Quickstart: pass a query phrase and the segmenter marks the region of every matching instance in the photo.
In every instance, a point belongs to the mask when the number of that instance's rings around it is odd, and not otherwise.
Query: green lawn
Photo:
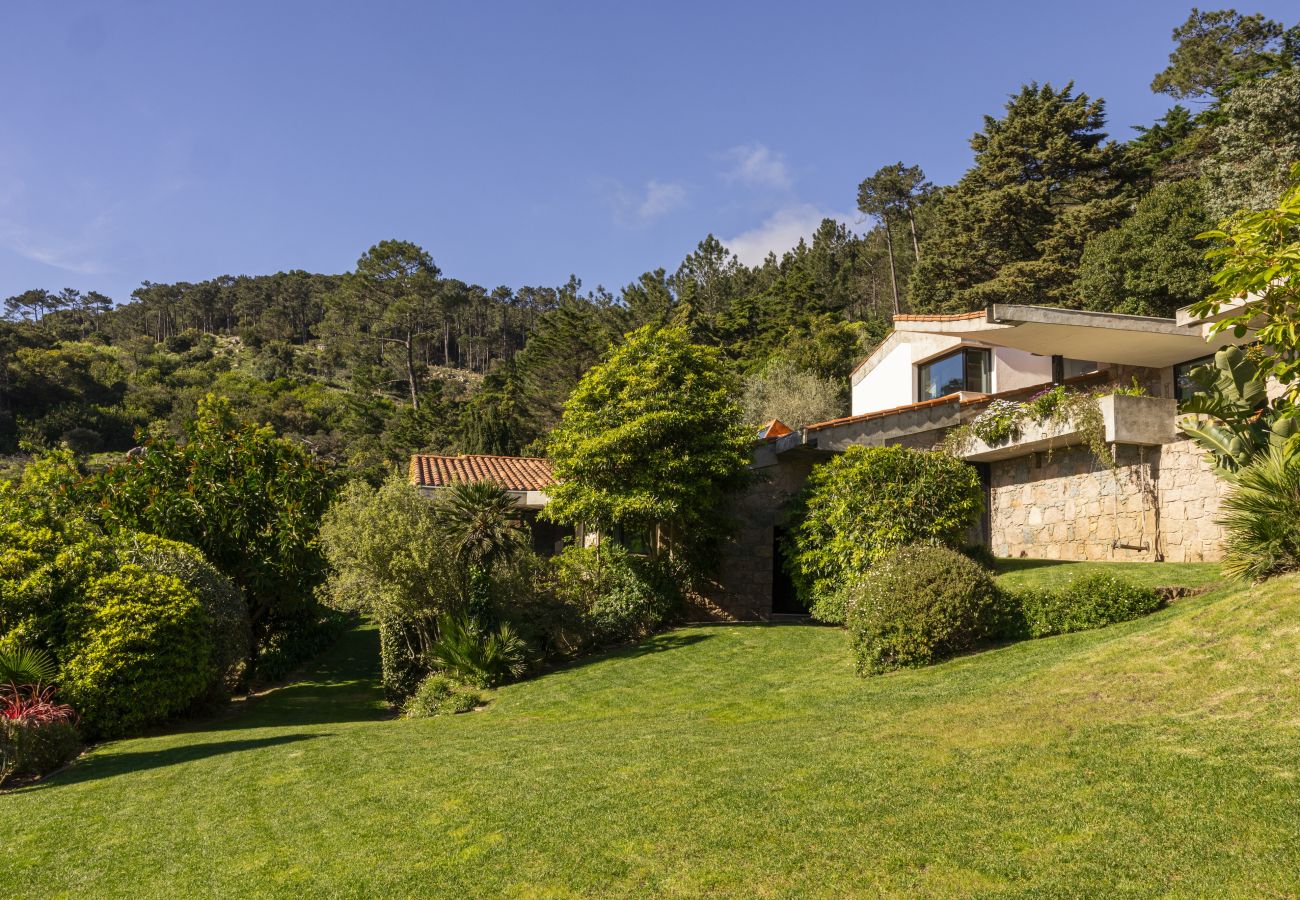
[[[489,709],[448,719],[406,721],[386,719],[375,683],[375,633],[356,631],[304,681],[276,692],[222,722],[104,746],[45,784],[0,797],[0,896],[81,896],[660,895],[801,896],[809,895],[1286,896],[1300,891],[1300,580],[1290,577],[1258,590],[1223,590],[1183,600],[1143,621],[976,653],[934,668],[863,680],[852,674],[843,632],[809,625],[682,628],[620,653],[498,691]]]

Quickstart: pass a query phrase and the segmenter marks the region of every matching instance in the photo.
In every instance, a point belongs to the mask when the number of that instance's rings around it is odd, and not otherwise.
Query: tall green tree
[[[657,328],[646,326],[633,333],[581,379],[548,443],[557,481],[543,515],[557,522],[610,528],[616,525],[644,529],[658,527],[672,536],[673,544],[691,558],[721,534],[726,497],[745,481],[752,435],[735,400],[736,382],[718,350],[692,342],[684,325]]]
[[[392,367],[405,384],[411,407],[419,409],[421,374],[424,367],[425,345],[440,331],[439,284],[440,271],[426,251],[409,241],[384,240],[373,246],[358,260],[356,268],[329,299],[329,324],[333,335],[353,349],[355,355],[383,362]]]
[[[1300,161],[1300,67],[1288,71],[1242,84],[1220,105],[1218,126],[1212,131],[1215,149],[1202,164],[1210,214],[1216,218],[1224,218],[1240,210],[1262,210],[1272,206],[1287,185],[1289,167]]]
[[[1085,246],[1075,287],[1079,305],[1087,309],[1136,315],[1172,317],[1177,309],[1203,299],[1211,292],[1211,268],[1195,238],[1214,222],[1206,210],[1203,190],[1198,179],[1159,184],[1138,202],[1132,216],[1115,228],[1093,237]]]
[[[883,167],[859,185],[858,196],[858,211],[876,218],[881,224],[886,243],[895,315],[901,311],[899,295],[897,267],[893,246],[893,224],[905,220],[910,231],[914,260],[920,261],[920,249],[915,212],[918,205],[933,192],[934,187],[927,179],[919,166],[906,166],[901,162]]]
[[[953,312],[977,309],[994,302],[1028,302],[1069,305],[1080,256],[1087,239],[1119,222],[1127,203],[1121,193],[1125,183],[1121,155],[1114,142],[1106,142],[1104,103],[1074,91],[1072,83],[1059,89],[1034,83],[1025,86],[1009,100],[1003,118],[985,117],[984,129],[970,139],[976,162],[955,187],[945,191],[935,214],[935,225],[921,243],[921,256],[910,282],[910,302],[915,310]]]
[[[1292,67],[1300,60],[1300,28],[1286,29],[1284,25],[1258,14],[1243,15],[1232,9],[1202,11],[1193,7],[1186,21],[1172,31],[1176,47],[1170,54],[1168,67],[1156,75],[1151,84],[1151,90],[1178,98],[1223,98],[1237,85],[1258,77]]]

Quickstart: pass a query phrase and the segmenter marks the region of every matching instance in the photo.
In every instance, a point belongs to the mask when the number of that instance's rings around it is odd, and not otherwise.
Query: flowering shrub
[[[974,435],[991,447],[1018,437],[1020,429],[1021,404],[1003,399],[995,399],[974,421],[972,427]]]

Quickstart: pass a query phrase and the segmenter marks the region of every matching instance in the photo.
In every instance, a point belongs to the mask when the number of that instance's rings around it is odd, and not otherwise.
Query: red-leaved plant
[[[71,705],[54,702],[55,688],[50,682],[55,672],[55,665],[49,655],[37,650],[19,648],[12,650],[0,650],[0,718],[22,724],[39,726],[58,722],[75,723],[77,716]]]

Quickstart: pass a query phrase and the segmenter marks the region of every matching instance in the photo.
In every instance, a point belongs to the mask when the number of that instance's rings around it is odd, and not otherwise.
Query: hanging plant
[[[1063,385],[1055,385],[1041,390],[1022,403],[997,398],[972,421],[950,431],[938,447],[945,452],[960,457],[969,451],[977,440],[992,448],[1019,438],[1025,428],[1032,425],[1074,429],[1094,456],[1109,468],[1114,469],[1117,464],[1105,439],[1105,420],[1098,401],[1109,394],[1121,394],[1129,396],[1145,396],[1146,392],[1134,378],[1132,386],[1106,391],[1089,392],[1073,390]]]

